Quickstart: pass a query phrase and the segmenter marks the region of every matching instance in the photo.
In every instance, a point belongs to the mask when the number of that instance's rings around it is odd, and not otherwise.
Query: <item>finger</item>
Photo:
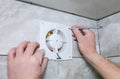
[[[12,48],[8,53],[8,61],[12,61],[15,57],[16,53],[16,48]]]
[[[26,55],[30,56],[34,54],[35,50],[39,47],[39,43],[35,42],[33,42],[29,44],[26,49],[24,53]]]
[[[73,40],[76,41],[77,39],[75,35],[72,35]]]
[[[73,37],[73,40],[76,41],[78,39],[75,37]]]
[[[81,38],[83,38],[83,36],[79,29],[80,28],[78,28],[75,26],[73,26],[72,29],[74,34],[78,41],[80,41]]]
[[[73,32],[72,31],[72,36],[75,36]]]
[[[75,37],[74,33],[72,36]]]
[[[34,54],[39,60],[40,58],[40,66],[44,57],[45,52],[42,48],[41,50],[39,50]]]
[[[47,67],[48,62],[48,58],[45,57],[43,60],[42,65],[42,70],[44,74]]]
[[[17,48],[17,49],[16,53],[17,51],[16,56],[19,56],[23,54],[25,49],[26,49],[28,45],[30,42],[29,41],[26,41],[22,42]]]
[[[94,32],[89,29],[83,29],[83,33],[84,31],[85,35],[89,35],[93,34],[94,36]]]

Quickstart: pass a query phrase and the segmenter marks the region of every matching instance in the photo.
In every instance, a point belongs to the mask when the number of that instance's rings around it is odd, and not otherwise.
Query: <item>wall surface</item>
[[[98,26],[97,27],[97,22],[92,20],[81,17],[76,16],[61,12],[45,8],[32,5],[17,1],[13,0],[0,0],[0,8],[1,6],[0,13],[0,79],[7,79],[7,53],[10,48],[16,46],[22,41],[26,40],[35,41],[39,41],[40,36],[39,35],[39,22],[42,20],[50,22],[53,22],[70,26],[70,27],[73,25],[79,25],[83,24],[89,28],[97,28]],[[49,61],[47,71],[46,71],[44,79],[90,79],[101,79],[100,75],[85,61],[79,53],[78,47],[77,46],[77,42],[73,40],[73,58],[72,60],[64,61],[53,61],[51,60]],[[94,31],[96,38],[96,44],[97,50],[101,55],[114,62],[115,64],[120,65],[120,42],[120,36],[119,38],[120,29],[119,24],[120,26],[120,13],[117,14],[112,16],[111,16],[102,20],[98,22],[99,26],[100,25],[104,27],[100,29],[90,29]],[[90,27],[90,26],[94,26],[95,27]]]
[[[22,41],[26,40],[35,41],[39,41],[40,36],[39,35],[39,22],[42,20],[50,22],[53,22],[70,26],[71,28],[71,26],[76,24],[77,25],[83,24],[89,28],[94,28],[89,26],[99,27],[97,26],[97,22],[92,20],[81,17],[76,16],[60,12],[52,10],[45,8],[32,5],[21,2],[14,0],[0,0],[0,8],[1,6],[0,13],[0,79],[7,79],[7,58],[8,50],[12,47],[16,46]],[[99,79],[98,75],[94,69],[85,61],[79,53],[79,51],[77,47],[77,42],[73,40],[73,59],[68,61],[54,61],[50,60],[48,66],[44,79],[84,79]],[[97,47],[98,52],[99,52],[98,33],[98,29],[92,29],[95,33],[96,37],[96,41]]]
[[[104,27],[100,30],[99,31],[100,36],[99,34],[100,38],[99,36],[100,39],[98,40],[100,40],[101,52],[103,56],[108,57],[116,56],[120,56],[120,34],[119,36],[120,32],[120,13],[113,15],[100,21],[99,20],[99,25],[103,26]]]
[[[117,64],[120,65],[120,13],[118,13],[116,14],[111,16],[99,21],[98,24],[101,26],[103,26],[103,28],[99,30],[99,35],[100,49],[101,55],[111,60]]]
[[[120,11],[120,7],[119,3],[120,5],[120,0],[19,0],[22,1],[28,1],[26,2],[34,3],[38,5],[48,7],[59,10],[67,12],[74,14],[83,16],[94,19],[100,19],[107,16],[117,12]]]

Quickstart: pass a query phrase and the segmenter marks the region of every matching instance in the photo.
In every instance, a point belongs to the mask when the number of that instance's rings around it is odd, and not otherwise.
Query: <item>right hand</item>
[[[88,29],[84,29],[80,30],[79,29],[77,26],[73,26],[72,29],[73,32],[75,37],[78,42],[79,48],[81,52],[83,55],[84,57],[85,55],[85,57],[93,54],[97,52],[96,49],[95,36],[93,31],[92,33],[92,31]]]

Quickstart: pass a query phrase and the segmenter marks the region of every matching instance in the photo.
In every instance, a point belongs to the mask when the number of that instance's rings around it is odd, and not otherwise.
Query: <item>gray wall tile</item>
[[[97,26],[97,22],[93,20],[87,19],[82,17],[76,16],[61,12],[49,9],[45,9],[43,12],[41,17],[43,17],[41,19],[45,21],[55,22],[58,23],[68,25],[71,27],[71,26],[76,24],[77,25],[83,25],[89,28],[99,28],[99,26]]]
[[[96,72],[97,71],[93,69],[84,59],[80,58],[74,58],[74,59],[66,61],[57,61],[57,63],[55,61],[50,61],[46,72],[45,79],[51,78],[54,79],[54,78],[57,79],[55,78],[60,79],[101,79],[101,76]],[[55,62],[53,65],[51,62]],[[54,68],[55,67],[56,68],[57,67],[56,71]],[[53,67],[48,67],[51,65]],[[57,64],[55,65],[54,66],[55,63]],[[53,68],[53,72],[52,69],[51,68]]]
[[[112,23],[120,23],[120,12],[118,13],[117,13],[113,15],[110,16],[98,21],[98,25],[103,26],[101,27],[106,27],[108,25]]]
[[[118,13],[116,14],[111,16],[104,19],[100,21],[99,20],[99,25],[102,26],[103,26],[103,28],[99,30],[99,38],[100,46],[100,50],[103,56],[108,57],[115,56],[119,56],[120,54],[120,34],[119,36],[120,32],[120,13]]]
[[[1,1],[0,7],[2,7],[2,9],[0,11],[0,33],[0,55],[5,55],[9,54],[7,53],[10,48],[17,45],[18,44],[22,41],[25,40],[36,41],[40,41],[38,40],[39,34],[39,21],[43,20],[46,21],[58,23],[70,26],[70,27],[73,25],[80,25],[82,24],[88,27],[89,28],[97,28],[97,22],[95,21],[80,17],[64,13],[48,9],[41,7],[35,6],[28,4],[20,2],[13,0],[3,0],[5,1]],[[49,61],[48,67],[44,78],[47,79],[49,78],[54,79],[60,79],[58,78],[65,79],[76,79],[80,78],[85,79],[98,79],[97,73],[95,72],[93,68],[91,68],[89,64],[86,63],[83,59],[79,58],[67,61]],[[0,72],[2,75],[0,75],[0,79],[7,79],[7,58],[4,56],[0,56],[0,67],[1,71]],[[75,53],[73,53],[73,57],[81,57],[76,46],[77,45],[75,41],[73,41],[73,50],[77,52]],[[96,40],[98,40],[97,37],[97,30],[94,30],[94,31],[96,35]],[[97,48],[99,51],[99,46],[97,41]],[[5,5],[5,7],[2,6]]]
[[[44,79],[49,79],[47,78],[52,79],[62,79],[60,78],[65,79],[101,79],[100,75],[83,59],[81,58],[74,58],[74,59],[67,61],[56,61],[50,60],[48,63],[47,69],[45,74]],[[7,57],[5,56],[0,56],[0,70],[1,68],[0,75],[0,79],[7,79]]]
[[[0,56],[0,79],[7,79],[7,57],[5,56]]]
[[[110,24],[108,25],[102,29],[100,30],[99,31],[100,36],[99,34],[100,38],[99,36],[100,40],[99,38],[100,41],[100,47],[102,55],[106,57],[116,56],[120,55],[120,36],[119,38],[120,30],[120,24]]]
[[[11,47],[16,46],[22,41],[26,40],[35,41],[39,41],[38,39],[40,38],[39,33],[39,22],[42,20],[52,22],[58,23],[66,25],[70,27],[73,25],[84,25],[88,28],[97,28],[97,22],[92,20],[81,17],[76,16],[68,14],[62,12],[56,11],[41,7],[36,6],[21,2],[13,0],[4,0],[1,4],[0,6],[5,5],[5,7],[1,7],[4,9],[0,10],[1,15],[0,18],[0,51],[1,56],[2,55],[7,55],[8,51]],[[73,53],[73,57],[81,57],[81,56],[77,54],[79,54],[78,49],[76,47],[77,44],[73,41],[73,46],[73,50],[77,52],[75,53]],[[97,37],[97,31],[95,31],[96,37]],[[97,47],[99,47],[98,44],[97,42]],[[97,40],[99,39],[95,39]]]

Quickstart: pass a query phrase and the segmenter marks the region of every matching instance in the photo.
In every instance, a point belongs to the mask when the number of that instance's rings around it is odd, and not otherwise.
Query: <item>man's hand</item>
[[[90,55],[96,53],[96,48],[95,37],[94,33],[90,30],[87,29],[79,30],[79,28],[75,26],[73,26],[72,29],[75,37],[78,42],[79,48],[81,52],[85,57]]]
[[[44,55],[44,50],[40,50],[35,53],[36,50],[39,46],[39,44],[35,42],[31,42],[25,41],[21,43],[18,47],[14,48],[13,48],[9,51],[8,60],[8,79],[42,79],[46,69],[47,65],[48,59],[43,57]]]
[[[104,58],[97,53],[96,51],[95,36],[93,32],[89,30],[86,29],[80,30],[75,25],[72,29],[75,37],[78,42],[79,46],[79,48],[81,51],[81,52],[83,55],[94,68],[105,78],[103,79],[120,79],[120,68]]]

